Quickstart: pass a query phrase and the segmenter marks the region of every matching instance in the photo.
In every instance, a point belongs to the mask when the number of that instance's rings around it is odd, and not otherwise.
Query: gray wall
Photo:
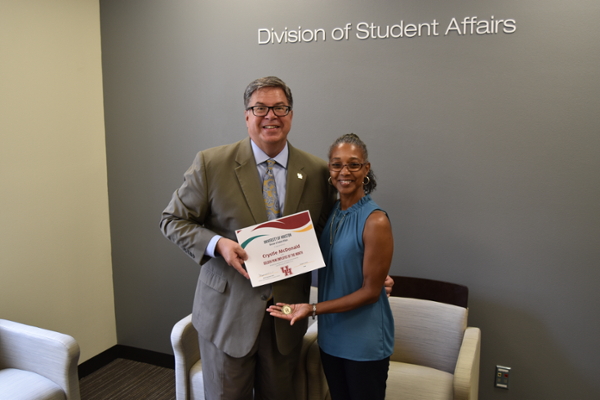
[[[600,210],[598,108],[600,89],[600,3],[593,1],[403,1],[218,1],[101,0],[102,39],[110,205],[118,343],[170,353],[169,332],[174,322],[189,313],[199,268],[157,230],[159,216],[197,151],[246,137],[241,92],[253,78],[277,74],[291,86],[295,97],[295,115],[290,140],[295,145],[325,158],[328,145],[341,133],[356,132],[367,142],[380,185],[374,197],[391,215],[396,244],[392,273],[457,282],[470,287],[470,325],[482,328],[481,395],[483,399],[599,399],[600,384],[595,374],[600,370],[600,290]],[[364,22],[386,25],[428,22],[439,21],[439,36],[358,40],[353,29],[349,40],[333,41],[329,37],[332,28]],[[443,34],[452,17],[460,21],[468,15],[487,20],[514,18],[518,27],[514,34],[467,35]],[[258,45],[258,28],[293,29],[324,28],[328,35],[326,42]],[[512,386],[507,392],[491,387],[496,363],[513,367]]]

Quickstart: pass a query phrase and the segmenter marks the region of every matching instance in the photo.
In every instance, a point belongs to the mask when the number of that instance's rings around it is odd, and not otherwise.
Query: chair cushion
[[[428,300],[397,297],[393,296],[389,298],[394,318],[395,330],[395,339],[394,352],[390,360],[430,367],[453,374],[467,322],[467,309],[460,307]]]
[[[449,373],[426,367],[398,362],[390,362],[387,382],[386,399],[419,400],[449,400],[453,399],[453,375]]]
[[[42,376],[32,372],[10,368],[0,369],[0,400],[66,400],[65,394],[57,384]]]

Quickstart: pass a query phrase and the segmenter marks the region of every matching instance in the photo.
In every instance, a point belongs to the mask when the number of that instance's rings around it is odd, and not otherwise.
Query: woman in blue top
[[[329,152],[330,183],[339,191],[339,198],[320,237],[320,245],[327,267],[319,269],[319,302],[315,304],[292,304],[285,315],[282,311],[284,304],[273,305],[268,310],[273,316],[289,320],[293,323],[298,320],[310,316],[319,315],[318,341],[324,370],[333,400],[360,399],[384,399],[389,362],[394,343],[394,323],[387,296],[383,286],[390,267],[393,251],[393,241],[391,225],[386,213],[371,199],[370,193],[375,189],[376,181],[369,162],[366,146],[356,134],[347,134],[337,139],[332,145]]]

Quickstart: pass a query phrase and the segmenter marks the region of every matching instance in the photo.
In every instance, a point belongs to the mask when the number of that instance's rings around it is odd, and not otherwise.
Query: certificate
[[[246,269],[250,277],[252,286],[255,287],[274,282],[302,274],[325,266],[309,211],[303,211],[295,214],[245,228],[235,231],[238,241],[248,254],[248,258],[245,262]]]

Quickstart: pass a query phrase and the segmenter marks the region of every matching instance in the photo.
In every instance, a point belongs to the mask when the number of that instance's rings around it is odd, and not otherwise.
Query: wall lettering
[[[328,39],[327,32],[329,32],[329,38],[334,41],[345,41],[353,39],[364,40],[371,40],[423,37],[454,36],[509,34],[515,33],[517,27],[516,20],[511,18],[497,19],[493,15],[486,19],[480,19],[476,16],[467,16],[461,19],[453,18],[440,31],[440,24],[435,18],[431,21],[418,23],[407,23],[402,20],[392,25],[378,25],[372,22],[360,22],[355,25],[348,23],[341,27],[336,27],[330,30],[319,28],[305,28],[301,26],[291,29],[262,28],[258,29],[258,45],[277,44],[314,43],[324,42]]]

